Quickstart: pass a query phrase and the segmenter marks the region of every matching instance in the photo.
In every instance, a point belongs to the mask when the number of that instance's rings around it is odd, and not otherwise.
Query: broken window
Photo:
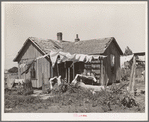
[[[36,77],[35,64],[33,62],[33,64],[30,71],[31,77],[31,79],[35,79]]]

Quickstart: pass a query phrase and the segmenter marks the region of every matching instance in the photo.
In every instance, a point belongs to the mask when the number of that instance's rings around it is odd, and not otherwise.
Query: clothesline
[[[93,55],[79,54],[72,54],[64,52],[57,52],[51,51],[50,53],[51,63],[52,61],[52,66],[54,66],[56,62],[59,63],[66,62],[66,61],[81,62],[91,62],[93,58],[94,59],[105,58],[108,56],[98,55]]]
[[[24,68],[27,64],[27,70],[26,70],[22,73],[21,74],[27,73],[29,69],[33,63],[34,61],[44,58],[48,56],[50,56],[51,61],[52,63],[52,67],[54,67],[56,62],[59,63],[66,62],[66,61],[81,62],[91,62],[93,58],[94,59],[105,58],[108,56],[100,55],[94,55],[78,54],[72,54],[65,52],[61,52],[51,51],[51,52],[45,55],[37,57],[38,58],[34,59],[28,63],[26,64],[21,64],[21,68],[23,66]]]

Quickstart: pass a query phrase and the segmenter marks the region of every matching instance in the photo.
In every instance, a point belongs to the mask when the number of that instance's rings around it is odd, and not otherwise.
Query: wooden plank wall
[[[107,55],[107,58],[105,58],[104,63],[105,71],[105,75],[108,75],[106,76],[109,80],[109,84],[113,84],[111,83],[116,82],[117,79],[116,74],[120,67],[120,54],[114,43],[112,42],[109,46],[108,48],[103,55]],[[113,54],[115,57],[114,72],[113,74],[111,71],[111,63],[110,54]]]
[[[91,71],[91,74],[89,75],[95,75],[93,76],[97,79],[97,83],[100,85],[104,84],[103,83],[103,79],[104,81],[103,76],[104,78],[103,73],[103,59],[98,59],[100,60],[94,60],[90,63],[86,63],[84,64],[85,66],[84,65],[85,71],[89,70],[87,71]],[[87,74],[86,73],[88,72],[84,73],[86,76]]]
[[[19,65],[19,77],[23,79],[26,78],[26,79],[30,79],[30,72],[26,73],[28,74],[20,75],[25,69],[25,66],[24,68],[20,68],[21,63],[25,62],[23,63],[29,62],[38,57],[44,55],[32,44],[30,43],[32,42],[28,42],[28,43],[23,51],[23,52],[18,63]],[[33,86],[38,88],[42,86],[42,73],[44,73],[44,78],[45,84],[48,83],[48,79],[50,76],[50,70],[51,66],[50,65],[50,61],[45,58],[41,59],[40,59],[35,62],[36,80],[35,78],[32,83],[33,83]]]

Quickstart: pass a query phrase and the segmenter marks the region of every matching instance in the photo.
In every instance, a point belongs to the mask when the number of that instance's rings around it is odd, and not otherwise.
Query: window
[[[35,64],[33,62],[33,64],[30,71],[31,77],[31,79],[35,79],[36,77]]]
[[[111,68],[111,72],[114,73],[114,69],[115,61],[115,57],[112,53],[110,56]]]
[[[110,56],[111,64],[111,66],[114,67],[115,61],[115,57],[112,53]]]

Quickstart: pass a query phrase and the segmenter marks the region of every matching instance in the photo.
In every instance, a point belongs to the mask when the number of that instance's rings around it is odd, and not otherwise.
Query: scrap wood
[[[80,74],[76,74],[76,75],[72,82],[71,81],[71,85],[74,85],[74,87],[76,83],[81,82],[82,82],[83,79],[84,81],[85,77],[87,79],[91,79],[95,82],[97,82],[96,78],[93,76],[88,76]]]
[[[128,84],[125,84],[120,87],[114,91],[112,92],[115,93],[120,90],[124,87],[128,85],[130,83],[126,83]]]
[[[124,97],[121,101],[122,105],[127,107],[130,108],[134,106],[139,106],[138,102],[136,102],[135,98],[126,96],[127,97]]]
[[[104,86],[99,86],[89,85],[85,85],[85,88],[90,90],[97,91],[101,91],[105,89]]]

